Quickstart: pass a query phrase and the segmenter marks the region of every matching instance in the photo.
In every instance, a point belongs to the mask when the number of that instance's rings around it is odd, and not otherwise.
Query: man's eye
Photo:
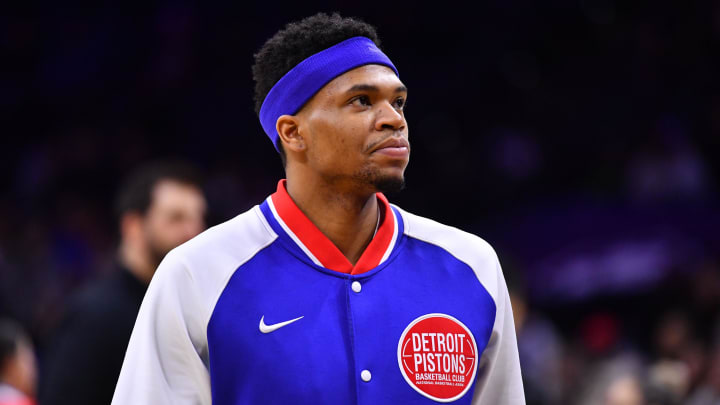
[[[368,96],[359,96],[354,98],[351,102],[351,104],[353,104],[361,106],[367,106],[371,105],[370,100]]]
[[[406,105],[406,100],[402,98],[398,98],[397,100],[396,98],[395,104],[396,108],[400,109],[404,109]]]

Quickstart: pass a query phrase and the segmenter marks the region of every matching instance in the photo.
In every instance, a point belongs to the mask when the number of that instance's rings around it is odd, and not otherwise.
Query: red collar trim
[[[277,190],[270,198],[272,212],[285,231],[314,262],[323,267],[343,273],[355,275],[364,273],[376,267],[387,259],[397,239],[397,220],[387,198],[381,193],[376,193],[381,213],[381,222],[375,235],[361,256],[357,263],[353,266],[341,252],[305,215],[297,206],[286,191],[286,180],[282,179],[278,184]]]

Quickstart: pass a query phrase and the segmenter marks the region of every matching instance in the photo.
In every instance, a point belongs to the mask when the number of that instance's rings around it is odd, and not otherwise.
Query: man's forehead
[[[173,204],[177,202],[182,202],[188,199],[190,195],[198,196],[202,201],[204,198],[203,194],[200,188],[196,185],[169,178],[170,179],[161,179],[153,186],[151,204],[154,205],[158,205]]]
[[[379,90],[404,91],[406,90],[403,84],[391,68],[381,65],[370,64],[358,67],[340,75],[327,84],[323,90],[327,90],[333,93],[357,90],[359,86],[374,87]],[[363,90],[370,90],[366,88]]]

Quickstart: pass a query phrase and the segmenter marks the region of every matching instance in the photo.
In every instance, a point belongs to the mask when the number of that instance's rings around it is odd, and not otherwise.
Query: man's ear
[[[283,144],[283,148],[287,151],[300,152],[305,150],[306,146],[305,141],[299,131],[299,121],[297,116],[287,115],[281,115],[276,122],[276,129]]]
[[[138,240],[142,236],[143,228],[143,222],[144,216],[139,212],[135,211],[131,211],[122,214],[120,218],[120,231],[122,239],[132,239],[133,241]]]

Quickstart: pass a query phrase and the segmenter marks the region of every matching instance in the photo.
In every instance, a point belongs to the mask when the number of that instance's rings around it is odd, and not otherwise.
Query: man
[[[400,190],[409,156],[408,130],[403,110],[408,93],[391,61],[378,49],[375,28],[356,20],[319,14],[289,25],[269,40],[256,55],[255,74],[257,103],[261,124],[283,158],[287,177],[265,202],[173,250],[163,261],[142,305],[114,397],[113,404],[354,404],[402,404],[448,402],[500,405],[524,403],[512,315],[506,287],[495,253],[487,243],[472,235],[408,213],[388,203],[382,192]]]
[[[198,175],[192,167],[178,162],[157,162],[141,168],[129,178],[119,193],[116,205],[119,220],[120,242],[116,267],[109,276],[92,284],[73,299],[67,315],[50,347],[47,368],[41,391],[42,405],[61,404],[108,404],[111,400],[134,323],[146,289],[158,265],[168,251],[198,234],[205,228],[204,221],[206,203]]]
[[[0,405],[35,405],[34,397],[36,385],[36,369],[34,349],[31,341],[20,325],[8,319],[0,319]]]

